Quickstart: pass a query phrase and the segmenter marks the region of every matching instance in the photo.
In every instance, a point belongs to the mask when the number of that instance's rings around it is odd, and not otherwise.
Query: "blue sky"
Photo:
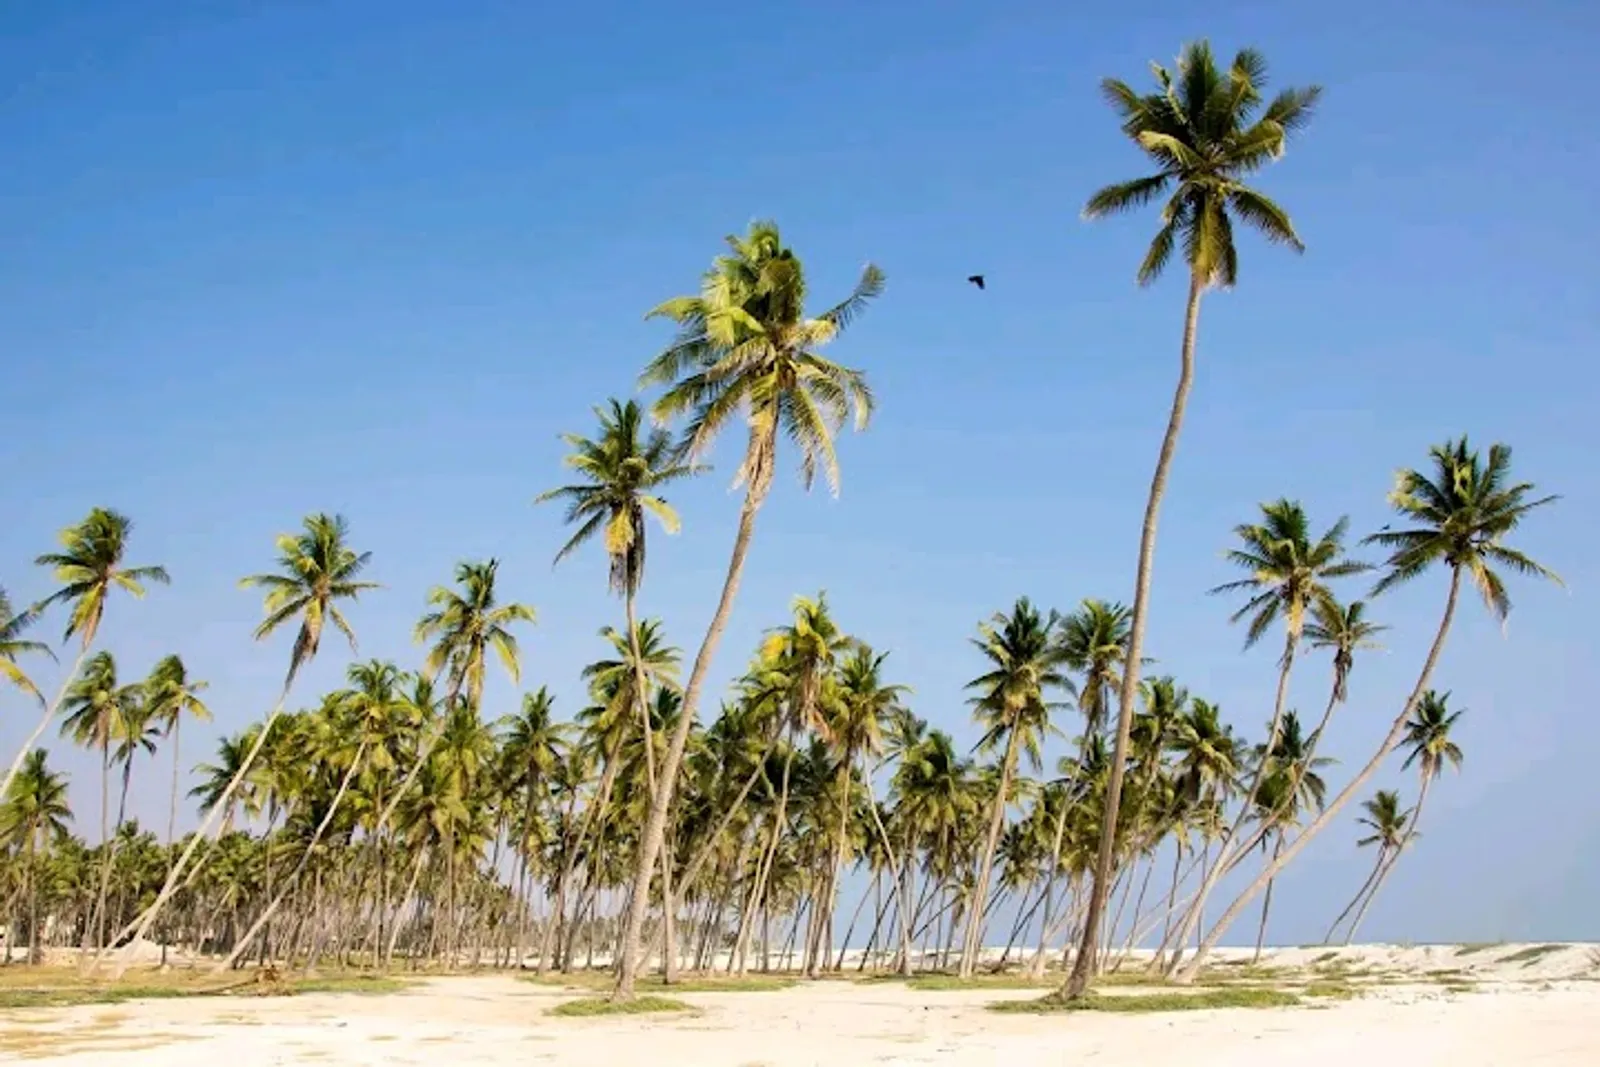
[[[1600,15],[1582,5],[1342,4],[1336,16],[1278,3],[1166,4],[1087,15],[1049,3],[747,4],[737,18],[714,5],[489,3],[157,4],[13,4],[0,18],[0,132],[11,161],[0,173],[1,581],[23,603],[50,588],[31,560],[91,505],[117,506],[137,520],[130,560],[167,564],[175,584],[110,608],[104,638],[130,675],[175,650],[210,684],[216,726],[187,736],[196,757],[264,712],[285,666],[286,641],[251,642],[260,602],[235,581],[270,564],[273,537],[316,509],[344,512],[383,589],[351,611],[364,655],[418,661],[408,635],[426,594],[461,558],[501,557],[504,590],[541,613],[526,639],[525,681],[552,685],[567,715],[580,703],[577,673],[617,614],[594,553],[552,570],[560,515],[531,501],[560,477],[560,431],[588,431],[591,404],[633,392],[636,373],[667,336],[643,311],[694,286],[724,234],[772,216],[808,263],[819,301],[843,292],[869,257],[889,273],[888,292],[835,352],[870,375],[882,407],[869,433],[842,441],[843,495],[801,494],[788,471],[764,514],[715,679],[726,680],[795,594],[826,588],[843,625],[884,649],[923,717],[972,741],[962,686],[980,667],[967,641],[978,621],[1022,594],[1066,609],[1085,596],[1128,598],[1142,504],[1175,370],[1183,280],[1133,285],[1151,217],[1086,224],[1078,210],[1098,185],[1145,171],[1096,93],[1104,74],[1135,81],[1193,36],[1265,49],[1279,84],[1321,83],[1328,90],[1320,117],[1259,184],[1291,210],[1310,250],[1301,258],[1243,237],[1240,285],[1205,302],[1196,388],[1162,523],[1148,648],[1169,671],[1256,734],[1270,711],[1273,652],[1242,653],[1225,604],[1203,592],[1229,576],[1219,555],[1261,499],[1297,496],[1321,525],[1347,513],[1361,533],[1383,524],[1390,473],[1457,432],[1515,445],[1517,471],[1566,499],[1528,524],[1520,545],[1564,574],[1568,590],[1515,585],[1516,610],[1504,634],[1475,603],[1463,613],[1436,679],[1462,707],[1466,770],[1433,790],[1423,839],[1371,914],[1369,936],[1412,940],[1599,937],[1600,820],[1591,786],[1594,564],[1579,535],[1595,517],[1597,272],[1589,75]],[[692,656],[713,605],[737,511],[727,448],[716,473],[678,494],[684,534],[654,540],[644,606]],[[1336,784],[1369,752],[1414,677],[1444,594],[1439,575],[1380,601],[1390,650],[1361,661],[1332,748]],[[1280,882],[1273,939],[1311,941],[1365,874],[1349,813]],[[95,761],[50,739],[92,824]],[[166,771],[140,765],[133,811],[158,820]],[[1304,660],[1292,703],[1320,709],[1328,665]],[[32,710],[1,695],[0,745],[9,757]],[[302,693],[336,684],[349,657],[330,641]],[[495,678],[488,713],[512,707],[513,687]]]

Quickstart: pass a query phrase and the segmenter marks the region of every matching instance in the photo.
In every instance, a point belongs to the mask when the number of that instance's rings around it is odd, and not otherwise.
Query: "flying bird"
[[[968,277],[967,281],[983,291],[986,287],[985,280],[985,276],[981,274],[975,274]]]

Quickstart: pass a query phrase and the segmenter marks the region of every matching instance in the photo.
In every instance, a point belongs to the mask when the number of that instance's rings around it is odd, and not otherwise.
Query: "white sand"
[[[1410,1067],[1525,1067],[1600,1064],[1600,948],[1573,945],[1515,958],[1524,945],[1469,950],[1437,946],[1416,948],[1367,947],[1344,950],[1337,959],[1356,968],[1371,967],[1385,976],[1357,1000],[1317,1002],[1309,1007],[1146,1014],[999,1015],[982,1010],[986,1002],[1034,996],[1024,991],[917,992],[896,984],[811,983],[783,991],[684,995],[699,1014],[585,1019],[553,1019],[546,1010],[573,994],[503,976],[437,979],[395,995],[170,1000],[0,1014],[1,1061],[24,1055],[65,1067],[159,1064],[163,1067],[287,1067],[304,1064],[371,1065],[693,1065],[701,1067],[1087,1063],[1112,1067],[1170,1062],[1189,1067],[1343,1067],[1398,1063]],[[1273,952],[1272,962],[1287,966],[1330,965],[1322,949]],[[1454,976],[1470,970],[1475,990],[1460,992]]]

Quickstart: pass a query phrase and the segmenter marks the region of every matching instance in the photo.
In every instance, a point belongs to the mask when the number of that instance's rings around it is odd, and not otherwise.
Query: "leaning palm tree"
[[[989,662],[990,669],[967,685],[978,694],[970,700],[976,718],[985,729],[980,748],[1003,750],[998,785],[992,801],[987,838],[977,861],[976,877],[960,966],[961,977],[970,977],[977,963],[986,916],[985,902],[995,854],[1000,838],[1019,755],[1025,751],[1037,766],[1042,735],[1049,730],[1052,705],[1047,698],[1051,689],[1070,690],[1070,681],[1062,670],[1068,659],[1067,650],[1055,635],[1060,617],[1053,611],[1043,616],[1025,597],[1017,601],[1009,615],[998,612],[990,622],[981,624],[973,643]]]
[[[330,622],[345,636],[353,652],[356,647],[355,632],[341,610],[341,602],[356,600],[361,592],[378,588],[378,584],[358,578],[370,560],[370,552],[357,552],[348,545],[348,524],[343,516],[318,513],[304,518],[302,532],[277,537],[278,571],[247,576],[240,581],[241,587],[265,589],[264,618],[253,633],[255,638],[262,641],[290,623],[299,622],[285,678],[277,700],[234,775],[172,868],[154,901],[113,943],[130,934],[135,943],[144,935],[172,895],[195,852],[216,819],[232,808],[229,800],[251,770],[283,710],[298,672],[317,654],[326,624]],[[130,957],[126,957],[117,964],[119,977]]]
[[[775,223],[755,223],[744,237],[728,237],[729,253],[719,257],[704,276],[700,295],[672,299],[651,312],[679,324],[677,339],[644,371],[643,383],[669,386],[653,409],[658,420],[689,416],[685,439],[687,459],[703,457],[723,429],[742,416],[747,430],[746,452],[734,480],[746,488],[735,541],[718,604],[690,673],[681,710],[666,750],[637,857],[634,883],[622,934],[616,996],[632,997],[651,878],[662,845],[679,768],[697,712],[700,693],[733,604],[758,514],[774,477],[780,432],[799,448],[801,480],[808,488],[820,468],[836,492],[839,484],[833,437],[853,412],[856,428],[865,428],[874,405],[863,374],[824,358],[818,350],[838,336],[882,290],[885,278],[875,266],[867,265],[850,297],[816,317],[805,315],[806,277],[799,257],[784,245]]]
[[[1094,219],[1144,206],[1165,195],[1161,225],[1137,273],[1140,285],[1152,283],[1162,272],[1180,243],[1190,279],[1180,354],[1180,372],[1144,512],[1126,663],[1119,693],[1118,734],[1111,765],[1099,851],[1079,952],[1064,993],[1074,997],[1084,995],[1092,973],[1104,906],[1112,876],[1115,836],[1129,732],[1134,715],[1159,511],[1193,379],[1200,301],[1212,286],[1231,287],[1237,278],[1237,253],[1232,235],[1235,216],[1271,241],[1299,250],[1304,246],[1284,209],[1243,182],[1248,175],[1282,155],[1290,135],[1308,123],[1321,90],[1316,87],[1283,90],[1261,110],[1267,71],[1266,59],[1253,49],[1240,50],[1227,72],[1220,70],[1208,43],[1186,45],[1174,72],[1154,65],[1159,91],[1142,95],[1117,78],[1102,82],[1105,97],[1122,120],[1122,130],[1158,167],[1155,174],[1105,187],[1091,197],[1083,214]]]
[[[135,715],[136,686],[120,684],[114,659],[110,652],[102,650],[88,659],[80,675],[67,692],[61,734],[79,745],[99,752],[101,767],[100,825],[101,843],[100,886],[94,911],[94,921],[85,928],[85,940],[92,934],[99,948],[104,942],[103,916],[110,879],[114,837],[110,816],[111,772],[113,764],[113,745],[127,734],[130,721]]]
[[[1429,690],[1418,700],[1413,717],[1407,724],[1403,744],[1409,751],[1402,766],[1407,769],[1418,764],[1421,778],[1417,802],[1410,814],[1409,825],[1403,839],[1378,868],[1377,876],[1351,924],[1346,943],[1354,939],[1370,906],[1382,888],[1398,860],[1401,851],[1408,847],[1418,835],[1417,828],[1432,782],[1446,765],[1459,769],[1463,758],[1461,748],[1450,738],[1450,731],[1466,709],[1451,711],[1448,704],[1450,694]]]
[[[1402,810],[1398,791],[1379,790],[1372,799],[1363,802],[1362,808],[1367,813],[1356,821],[1373,832],[1357,840],[1358,848],[1378,844],[1377,857],[1370,873],[1348,905],[1336,918],[1324,938],[1324,944],[1329,943],[1340,925],[1366,896],[1387,866],[1392,855],[1397,855],[1411,837],[1409,829],[1413,822],[1414,810]],[[1354,938],[1353,926],[1346,938],[1346,945]]]
[[[14,611],[5,589],[0,586],[0,679],[33,698],[43,707],[44,697],[17,662],[18,657],[25,654],[44,654],[55,658],[47,645],[26,639],[22,636],[38,617],[38,613],[31,609],[18,613]]]
[[[190,679],[182,659],[176,654],[166,656],[155,665],[145,682],[146,700],[153,722],[157,723],[171,742],[172,752],[172,776],[167,839],[169,847],[174,840],[180,778],[180,724],[186,716],[200,722],[210,722],[211,712],[199,696],[208,686],[206,682]]]
[[[69,605],[69,615],[64,638],[81,637],[78,654],[66,673],[56,698],[46,707],[38,723],[13,760],[0,791],[3,797],[23,762],[58,711],[96,637],[112,589],[119,589],[139,599],[144,595],[146,581],[167,584],[170,579],[165,569],[159,566],[124,566],[123,557],[133,521],[118,512],[98,507],[91,510],[84,520],[60,532],[61,551],[38,556],[37,565],[51,567],[59,588],[24,615],[34,615],[53,604]]]
[[[1261,505],[1262,522],[1235,527],[1241,546],[1228,551],[1227,560],[1247,573],[1245,578],[1214,587],[1211,594],[1244,593],[1248,599],[1229,620],[1233,623],[1248,620],[1245,647],[1251,647],[1281,620],[1284,630],[1284,645],[1280,655],[1277,687],[1265,745],[1267,752],[1276,748],[1295,657],[1309,614],[1325,614],[1336,606],[1329,581],[1367,571],[1369,565],[1344,558],[1344,539],[1349,520],[1343,516],[1318,538],[1312,538],[1308,518],[1299,502],[1283,499]],[[1219,879],[1273,831],[1274,820],[1262,818],[1252,833],[1239,833],[1253,813],[1270,763],[1262,759],[1258,764],[1218,862],[1203,882],[1180,929],[1179,942],[1185,941]],[[1293,787],[1276,791],[1281,798],[1293,798]]]
[[[1249,900],[1297,854],[1377,772],[1386,758],[1401,742],[1414,710],[1425,693],[1453,621],[1463,576],[1473,581],[1492,615],[1503,624],[1512,608],[1499,568],[1560,583],[1559,576],[1504,542],[1532,511],[1556,501],[1556,496],[1535,497],[1533,484],[1511,482],[1511,449],[1503,444],[1492,444],[1485,459],[1464,437],[1431,448],[1432,471],[1400,470],[1388,500],[1409,527],[1370,535],[1365,541],[1391,550],[1385,573],[1373,588],[1376,594],[1416,578],[1440,563],[1449,571],[1448,592],[1440,623],[1415,684],[1373,757],[1314,821],[1247,887],[1217,921],[1180,977],[1192,981],[1204,958]]]
[[[40,908],[42,864],[47,860],[50,848],[68,837],[67,824],[72,820],[66,776],[48,768],[46,750],[32,750],[0,802],[0,844],[17,849],[22,861],[24,884],[20,890],[27,895],[29,910],[29,963],[41,963],[40,935],[42,918]]]
[[[516,623],[534,624],[537,615],[531,606],[515,602],[498,606],[495,587],[499,560],[491,559],[485,562],[458,562],[455,573],[461,592],[439,585],[430,591],[427,602],[435,608],[418,621],[413,634],[418,642],[434,641],[426,656],[424,671],[432,678],[447,677],[446,709],[454,707],[457,697],[464,693],[475,714],[481,706],[488,651],[492,648],[513,683],[520,682],[520,649],[509,627]],[[430,732],[411,767],[379,818],[378,829],[380,833],[409,791],[438,740],[447,718],[441,716],[434,730]]]

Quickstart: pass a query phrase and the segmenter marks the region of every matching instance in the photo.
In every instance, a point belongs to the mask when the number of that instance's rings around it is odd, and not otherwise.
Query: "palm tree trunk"
[[[792,767],[796,748],[791,744],[786,754],[777,804],[774,811],[773,823],[768,845],[759,861],[755,881],[752,887],[750,910],[767,898],[768,881],[785,823]],[[740,973],[743,973],[744,952],[740,951]]]
[[[825,924],[831,925],[845,859],[846,841],[848,830],[849,798],[853,782],[852,765],[854,757],[853,753],[847,753],[842,767],[844,778],[839,808],[838,834],[834,860],[827,886],[827,899],[816,911],[814,921],[820,920]],[[817,977],[822,965],[817,956],[813,956],[808,974],[811,978]]]
[[[1461,577],[1459,567],[1452,567],[1448,596],[1439,627],[1415,686],[1373,757],[1340,793],[1285,850],[1282,855],[1266,866],[1254,882],[1239,895],[1213,927],[1179,977],[1184,982],[1192,981],[1205,957],[1245,906],[1281,869],[1295,857],[1314,836],[1327,826],[1344,806],[1377,772],[1403,736],[1406,724],[1431,677],[1447,638],[1459,596]]]
[[[1409,845],[1415,834],[1417,824],[1427,797],[1432,775],[1423,774],[1418,801],[1410,820],[1410,825],[1400,843],[1391,856],[1387,857],[1387,862],[1380,864],[1376,878],[1363,904],[1353,920],[1345,941],[1346,946],[1353,941],[1371,904],[1382,888],[1400,856]]]
[[[1387,858],[1387,846],[1380,845],[1373,868],[1356,893],[1330,926],[1322,942],[1325,946],[1331,942],[1337,929],[1358,905],[1381,871]]]
[[[164,884],[153,903],[110,942],[108,946],[121,943],[124,937],[129,937],[129,949],[117,961],[112,974],[114,980],[120,978],[132,959],[132,949],[144,936],[176,890],[178,878],[182,875],[199,844],[206,836],[214,821],[229,809],[234,794],[253,766],[274,724],[281,716],[294,679],[292,671],[286,679],[275,706],[267,717],[253,745],[216,804],[197,830],[186,848],[170,871]]]
[[[910,975],[912,945],[909,926],[910,916],[907,906],[907,891],[900,873],[900,860],[896,856],[888,834],[882,822],[877,806],[869,795],[868,806],[872,815],[874,825],[879,834],[890,868],[895,895],[901,935],[902,974]],[[910,858],[909,853],[903,857],[905,863],[909,866]]]
[[[1035,978],[1042,977],[1046,964],[1046,943],[1054,912],[1061,854],[1064,840],[1067,810],[1069,806],[1064,796],[1055,828],[1051,854],[1051,863],[1046,882],[1046,898],[1040,926],[1040,934],[1037,949],[1028,966],[1028,973]]]
[[[1270,909],[1274,882],[1269,879],[1265,891],[1260,921],[1252,960],[1252,964],[1258,963],[1262,954]],[[1274,861],[1281,852],[1283,841],[1283,832],[1281,827],[1276,834],[1273,856]]]
[[[990,819],[990,824],[984,850],[979,859],[973,896],[974,906],[970,910],[959,970],[960,978],[970,978],[977,963],[983,933],[985,910],[982,906],[986,898],[991,869],[1003,825],[1010,784],[1015,762],[1019,730],[1014,722],[1008,733],[1007,746],[1002,764],[999,785]]]
[[[1152,480],[1143,519],[1126,657],[1120,685],[1117,730],[1104,805],[1104,820],[1079,950],[1064,990],[1066,997],[1079,998],[1086,993],[1095,962],[1100,921],[1113,876],[1116,833],[1127,754],[1137,695],[1154,558],[1159,513],[1193,381],[1198,320],[1204,283],[1200,275],[1191,273],[1180,357],[1180,373]]]
[[[364,740],[358,748],[356,755],[343,777],[339,787],[327,811],[315,830],[312,838],[283,887],[234,947],[228,958],[215,968],[215,973],[225,972],[250,944],[258,933],[266,926],[288,895],[298,883],[316,848],[334,817],[365,754],[366,744]]]
[[[633,997],[638,969],[643,923],[648,904],[651,875],[665,838],[666,821],[690,729],[695,721],[700,693],[725,627],[741,580],[743,567],[752,537],[755,519],[770,485],[770,474],[760,475],[750,484],[740,515],[736,537],[718,605],[695,660],[651,804],[621,942],[621,955],[615,997],[623,1001]],[[775,423],[766,442],[752,442],[753,447],[775,446]]]
[[[62,682],[54,699],[47,707],[35,727],[14,758],[0,787],[0,797],[8,796],[11,785],[28,755],[36,746],[41,736],[58,713],[71,685],[76,678],[90,647],[89,643],[84,642]]]
[[[109,802],[110,779],[109,724],[104,724],[101,731],[102,769],[100,821],[103,855],[100,866],[100,876],[93,923],[85,929],[85,948],[92,930],[96,949],[101,951],[105,944],[105,925],[106,901],[116,841],[110,831]]]

